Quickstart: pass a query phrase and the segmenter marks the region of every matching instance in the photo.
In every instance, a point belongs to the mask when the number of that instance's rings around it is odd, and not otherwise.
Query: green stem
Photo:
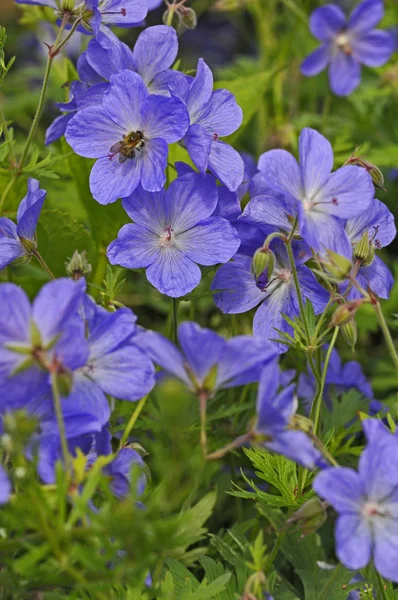
[[[206,456],[207,460],[216,460],[221,458],[225,456],[229,452],[234,449],[238,448],[244,445],[248,441],[252,438],[252,432],[248,432],[240,436],[234,440],[230,443],[216,451]]]
[[[45,261],[37,250],[34,250],[32,253],[35,257],[43,269],[49,276],[53,281],[55,279],[55,277]]]
[[[330,453],[320,439],[311,432],[307,433],[317,447],[321,452],[326,459],[334,466],[339,466],[337,461],[335,459]]]
[[[178,299],[174,298],[172,298],[172,313],[171,334],[171,338],[173,342],[177,345],[177,341],[178,337],[177,335],[178,327],[178,309],[179,303]]]
[[[149,396],[148,394],[142,398],[138,403],[135,410],[132,415],[124,431],[119,445],[119,449],[123,448],[136,422],[145,405]]]
[[[381,328],[385,339],[386,344],[395,367],[398,372],[398,357],[396,349],[388,326],[381,308],[380,302],[375,298],[372,302],[375,311]]]
[[[65,428],[61,404],[61,400],[57,377],[57,373],[53,372],[51,375],[51,381],[53,400],[58,426],[61,443],[62,453],[65,466],[66,469],[69,470],[69,453],[67,444]]]
[[[200,443],[202,450],[203,456],[208,459],[207,450],[207,434],[206,430],[207,422],[207,403],[208,397],[206,392],[200,392],[199,395],[200,424]]]
[[[310,417],[314,424],[314,434],[316,437],[319,428],[320,416],[322,401],[324,387],[329,363],[332,351],[336,341],[339,332],[339,328],[335,327],[334,331],[326,356],[322,374],[321,378],[319,394],[318,392],[315,397],[311,408]]]
[[[286,521],[285,523],[278,533],[276,540],[270,554],[267,559],[265,563],[263,571],[266,576],[271,567],[277,555],[286,535],[289,526],[288,521],[291,515],[292,511],[288,511]]]
[[[327,304],[316,326],[313,337],[313,344],[316,344],[318,336],[318,335],[325,320],[328,311],[331,305],[333,304],[334,300],[332,296],[329,299]]]
[[[19,164],[19,168],[22,169],[27,157],[30,146],[37,129],[42,113],[48,89],[52,65],[54,58],[71,37],[80,22],[79,18],[75,23],[65,38],[61,42],[60,40],[65,27],[69,20],[70,16],[68,13],[65,13],[55,42],[49,50],[47,58],[46,68],[38,104],[36,111],[25,145]]]
[[[375,567],[376,579],[377,577],[378,586],[381,596],[382,600],[389,600],[388,597],[386,590],[384,586],[386,585],[383,578],[377,570]]]
[[[15,173],[11,178],[3,192],[0,199],[0,216],[2,215],[5,202],[7,196],[9,192],[13,186],[16,180],[16,178]]]
[[[5,117],[1,104],[0,105],[0,123],[2,126],[5,140],[10,140],[8,146],[9,150],[9,154],[11,161],[12,165],[16,165],[16,159],[13,140],[10,136],[6,118]]]
[[[301,317],[303,322],[306,336],[308,345],[310,344],[311,338],[309,329],[304,309],[304,305],[296,266],[291,246],[291,239],[286,243],[286,247],[288,255],[294,281],[299,303]],[[294,225],[292,231],[294,232],[296,225]]]

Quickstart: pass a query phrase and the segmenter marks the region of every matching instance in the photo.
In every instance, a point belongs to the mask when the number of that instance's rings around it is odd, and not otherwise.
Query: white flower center
[[[372,519],[377,516],[381,516],[383,513],[382,509],[379,504],[373,501],[367,501],[363,506],[361,511],[364,517],[368,519]]]
[[[169,225],[165,227],[163,232],[160,236],[160,242],[161,246],[170,246],[173,242],[173,237],[172,232],[174,231],[171,225]]]

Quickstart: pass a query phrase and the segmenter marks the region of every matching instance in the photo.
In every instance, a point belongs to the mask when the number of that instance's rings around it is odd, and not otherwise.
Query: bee
[[[119,154],[119,163],[123,163],[129,158],[135,158],[135,151],[140,152],[141,148],[145,146],[146,139],[144,135],[141,131],[136,131],[128,134],[124,136],[122,141],[120,141],[113,145],[110,149],[109,159],[111,159],[117,154]]]

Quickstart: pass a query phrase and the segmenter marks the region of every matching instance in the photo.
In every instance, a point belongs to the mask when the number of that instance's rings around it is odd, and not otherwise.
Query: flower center
[[[287,283],[289,283],[291,279],[292,275],[291,271],[290,271],[287,269],[283,269],[278,273],[278,277],[282,282]]]
[[[172,232],[174,231],[171,225],[166,225],[168,226],[165,226],[164,230],[161,236],[160,237],[160,241],[162,246],[170,246],[172,243]]]
[[[142,132],[138,130],[129,133],[125,135],[121,141],[119,141],[110,148],[110,152],[108,155],[109,160],[112,160],[115,155],[119,153],[119,163],[124,163],[128,159],[136,157],[136,152],[140,152],[145,145],[148,140],[147,140]]]
[[[352,53],[352,49],[350,43],[351,41],[349,36],[344,32],[342,32],[336,37],[335,42],[337,47],[341,50],[347,55],[351,55]]]
[[[376,502],[368,501],[363,505],[362,509],[362,513],[365,518],[370,519],[377,516],[384,516],[384,514],[380,507]]]

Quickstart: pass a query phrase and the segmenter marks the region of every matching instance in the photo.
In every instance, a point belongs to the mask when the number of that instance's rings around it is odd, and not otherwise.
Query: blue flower
[[[132,70],[141,76],[151,94],[170,96],[168,84],[176,72],[170,69],[176,58],[178,51],[178,38],[174,28],[163,25],[158,25],[146,29],[139,35],[132,51],[127,45],[121,42],[118,46],[113,46],[108,50],[102,47],[95,39],[91,40],[87,47],[86,58],[89,66],[101,77],[106,80],[110,80],[111,76],[118,73],[124,69]]]
[[[17,216],[17,226],[9,219],[4,217],[0,218],[0,270],[15,261],[20,262],[26,262],[30,260],[32,253],[36,248],[36,239],[35,232],[37,224],[44,202],[46,195],[46,190],[40,189],[38,180],[28,178],[28,192],[21,202],[18,209]]]
[[[31,306],[27,296],[19,287],[13,284],[5,283],[0,286],[0,304],[2,308],[0,315],[0,383],[2,390],[0,402],[1,406],[10,409],[23,407],[30,398],[48,389],[49,369],[72,371],[85,363],[88,356],[88,347],[84,333],[84,322],[76,316],[83,300],[83,286],[67,279],[60,279],[46,284],[41,290]]]
[[[190,126],[182,141],[198,171],[204,172],[208,169],[231,191],[236,191],[242,182],[244,171],[243,161],[238,152],[229,145],[221,141],[219,137],[228,136],[238,129],[242,121],[242,111],[232,94],[224,89],[213,91],[213,74],[203,59],[199,59],[195,79],[176,72],[174,78],[170,84],[171,93],[185,102],[190,118]]]
[[[112,491],[117,497],[122,498],[126,496],[129,492],[131,487],[131,479],[133,466],[136,465],[142,470],[145,463],[139,454],[134,450],[130,448],[124,448],[119,451],[114,459],[104,469],[104,473],[112,478],[110,486]],[[142,495],[146,485],[146,479],[145,474],[142,474],[137,481],[137,491],[138,495]]]
[[[11,485],[10,481],[6,472],[2,466],[0,466],[0,504],[5,504],[8,500],[11,493]]]
[[[73,0],[65,5],[59,0],[17,0],[18,4],[23,4],[47,6],[53,9],[60,19],[66,14],[70,15],[69,20],[73,22],[82,17],[82,26],[79,26],[79,31],[88,34],[93,33],[103,47],[109,48],[120,43],[117,37],[113,34],[109,28],[110,25],[115,25],[119,27],[129,27],[139,24],[145,17],[147,13],[147,4],[141,0]]]
[[[46,132],[45,144],[49,145],[64,135],[68,124],[78,110],[92,105],[101,104],[103,94],[109,86],[105,83],[98,83],[90,87],[87,84],[80,81],[73,81],[70,87],[70,98],[68,102],[64,103],[56,103],[57,108],[66,114],[57,117],[49,127]]]
[[[150,194],[138,189],[128,198],[123,201],[123,206],[134,222],[123,227],[120,231],[117,239],[110,244],[107,254],[111,264],[118,264],[128,268],[146,268],[147,279],[162,293],[174,297],[181,297],[194,289],[200,283],[201,273],[198,264],[207,266],[226,262],[234,255],[240,244],[239,237],[228,221],[220,217],[211,216],[216,208],[218,198],[214,179],[193,173],[178,178],[171,183],[168,190]]]
[[[102,104],[81,109],[69,122],[66,132],[66,140],[79,155],[98,159],[91,172],[90,187],[94,198],[102,205],[130,195],[140,183],[146,191],[159,191],[165,183],[165,170],[167,162],[168,145],[181,139],[187,130],[189,123],[188,114],[182,102],[177,99],[150,95],[142,78],[137,74],[124,69],[122,72],[111,77],[109,88],[103,95]]]
[[[380,425],[376,423],[377,435],[368,434],[368,443],[359,460],[358,472],[346,467],[337,467],[326,469],[316,477],[313,486],[316,493],[329,502],[338,514],[335,530],[336,552],[339,559],[346,567],[355,570],[364,568],[372,558],[378,572],[384,577],[394,582],[398,581],[397,565],[398,557],[398,493],[398,438],[390,434],[380,435]],[[363,421],[365,432],[373,429],[373,419]]]
[[[247,384],[259,380],[263,366],[269,361],[275,358],[275,351],[270,344],[256,339],[251,336],[239,336],[226,340],[211,330],[202,328],[194,322],[183,322],[178,329],[178,338],[181,351],[160,334],[148,331],[140,336],[140,343],[152,360],[163,368],[167,373],[184,382],[189,389],[198,394],[204,392],[209,395],[213,395],[219,390]]]
[[[270,246],[275,255],[275,265],[272,275],[268,278],[268,268],[256,279],[252,270],[252,260],[249,256],[236,255],[232,262],[223,265],[219,268],[210,288],[217,291],[214,296],[215,303],[224,313],[231,314],[245,313],[260,304],[254,316],[253,329],[254,334],[265,340],[279,337],[275,329],[292,334],[292,328],[284,318],[282,312],[293,320],[299,313],[299,306],[290,264],[284,244],[274,240]],[[303,265],[303,261],[307,259],[307,254],[300,258],[302,246],[300,245],[295,248],[297,271],[303,298],[311,300],[316,314],[322,312],[328,300],[329,295],[324,288],[320,286],[310,269]],[[284,352],[285,346],[275,342],[275,347],[278,352]]]
[[[299,233],[317,252],[328,248],[351,258],[351,245],[344,231],[342,219],[355,218],[369,209],[374,198],[374,188],[371,177],[363,168],[352,165],[344,166],[332,173],[333,163],[333,151],[329,141],[313,129],[306,128],[300,133],[299,144],[300,165],[288,151],[279,149],[268,151],[260,156],[258,166],[270,188],[296,201],[296,211],[299,221]]]
[[[364,0],[354,9],[348,21],[340,8],[332,3],[316,9],[310,17],[310,28],[312,33],[322,44],[319,48],[312,52],[301,65],[301,70],[304,75],[309,76],[317,75],[329,65],[329,80],[332,91],[338,96],[347,96],[359,85],[361,74],[361,64],[371,67],[378,67],[384,65],[393,53],[395,45],[394,34],[387,31],[374,29],[384,15],[384,5],[382,0]]]
[[[292,421],[297,409],[297,401],[295,397],[295,384],[286,385],[283,390],[278,392],[281,382],[280,372],[277,364],[273,361],[264,366],[261,376],[257,399],[257,412],[258,418],[255,428],[255,439],[267,449],[285,456],[308,468],[312,469],[323,464],[322,455],[313,445],[308,436],[302,431],[292,429]]]
[[[373,251],[383,248],[392,242],[396,235],[396,229],[393,215],[386,206],[375,198],[367,211],[357,218],[349,219],[345,225],[345,231],[352,244],[354,257],[354,265],[353,270],[357,281],[366,291],[369,287],[375,294],[381,298],[387,299],[394,283],[393,275],[381,259],[375,255]],[[362,239],[361,252],[363,251],[363,240],[368,244],[368,255],[364,259],[359,256],[359,243]],[[347,297],[351,299],[360,298],[361,294],[354,286]]]

